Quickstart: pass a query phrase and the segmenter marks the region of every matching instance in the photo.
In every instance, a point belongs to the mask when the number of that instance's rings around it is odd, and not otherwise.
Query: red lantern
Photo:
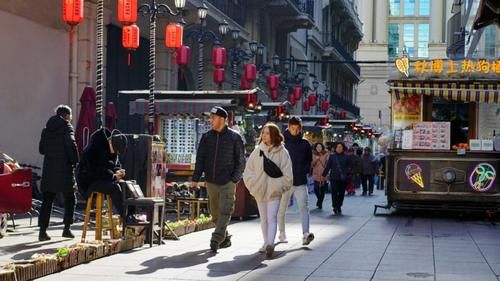
[[[177,50],[176,63],[179,65],[186,65],[189,63],[190,57],[190,47],[188,46],[183,45]]]
[[[135,23],[137,20],[137,13],[138,7],[137,0],[118,0],[118,9],[117,13],[118,17],[118,21],[120,22],[124,25],[129,25]]]
[[[167,48],[177,49],[181,47],[183,43],[183,26],[178,23],[171,23],[166,26],[165,40],[165,44]]]
[[[139,28],[137,25],[133,24],[134,25],[124,26],[122,29],[122,46],[127,49],[129,50],[127,62],[128,65],[132,64],[131,63],[131,56],[130,52],[136,50],[139,46],[139,35],[140,33]]]
[[[84,6],[84,0],[64,0],[63,3],[63,20],[68,24],[72,26],[74,26],[78,24],[83,20]]]
[[[225,66],[226,64],[226,50],[224,47],[218,46],[214,46],[212,49],[212,62],[215,68],[221,68]]]
[[[345,119],[347,114],[345,111],[342,111],[342,113],[341,111],[339,115],[340,119]]]
[[[295,106],[296,104],[296,100],[294,95],[293,94],[289,94],[291,95],[288,95],[288,100],[292,106]]]
[[[294,87],[293,89],[293,93],[294,97],[296,100],[300,100],[301,96],[302,96],[303,90],[301,87]]]
[[[273,101],[277,100],[279,97],[279,90],[277,89],[271,89],[270,92],[270,96]]]
[[[124,26],[122,29],[122,46],[127,49],[134,50],[138,48],[139,46],[139,28],[137,25],[133,24],[134,25]]]
[[[311,94],[310,96],[309,94],[308,101],[310,106],[315,106],[317,101],[317,96],[315,94]]]
[[[251,83],[245,79],[244,75],[242,75],[241,78],[241,83],[240,88],[244,90],[250,89],[251,87]]]
[[[254,109],[256,107],[257,103],[257,96],[253,94],[249,93],[247,95],[247,107],[250,109]]]
[[[283,118],[285,115],[285,109],[284,105],[278,105],[278,107],[276,109],[276,114],[278,118]]]
[[[303,104],[303,109],[304,111],[308,111],[310,110],[310,106],[308,100],[305,100]]]
[[[321,108],[323,111],[327,111],[329,109],[329,105],[330,106],[328,101],[326,100],[324,100],[321,104]]]
[[[254,64],[245,64],[244,69],[244,76],[247,81],[252,82],[256,80],[256,65]]]
[[[215,68],[213,72],[213,81],[220,86],[224,81],[224,75],[225,73],[224,68]]]
[[[278,89],[279,85],[279,77],[276,75],[274,74],[272,74],[268,76],[267,79],[268,86],[270,90]]]

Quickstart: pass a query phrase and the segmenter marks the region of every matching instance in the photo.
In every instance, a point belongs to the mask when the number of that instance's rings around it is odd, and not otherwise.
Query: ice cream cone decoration
[[[409,180],[416,184],[421,188],[424,188],[424,182],[422,176],[422,170],[420,166],[417,164],[413,163],[406,166],[405,173]]]

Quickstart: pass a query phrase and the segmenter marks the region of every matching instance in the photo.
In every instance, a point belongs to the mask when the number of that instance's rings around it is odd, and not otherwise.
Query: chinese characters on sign
[[[476,61],[470,60],[466,60],[458,61],[437,59],[429,61],[423,60],[419,60],[414,62],[414,72],[418,74],[430,73],[441,74],[446,74],[471,73],[494,74],[500,74],[500,60],[493,61],[481,60]]]

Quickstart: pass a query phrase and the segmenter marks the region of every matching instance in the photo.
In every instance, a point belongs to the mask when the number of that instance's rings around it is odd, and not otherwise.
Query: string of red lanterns
[[[80,23],[83,19],[84,13],[84,0],[64,0],[62,10],[63,17],[63,21],[67,23],[70,26],[69,35],[70,44],[74,43],[73,42],[74,27]]]

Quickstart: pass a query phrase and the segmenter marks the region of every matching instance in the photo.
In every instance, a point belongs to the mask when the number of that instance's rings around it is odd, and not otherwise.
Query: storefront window
[[[453,101],[449,101],[441,98],[435,97],[432,104],[432,121],[443,122],[450,122],[451,144],[468,143],[469,127],[469,104],[461,102]]]

